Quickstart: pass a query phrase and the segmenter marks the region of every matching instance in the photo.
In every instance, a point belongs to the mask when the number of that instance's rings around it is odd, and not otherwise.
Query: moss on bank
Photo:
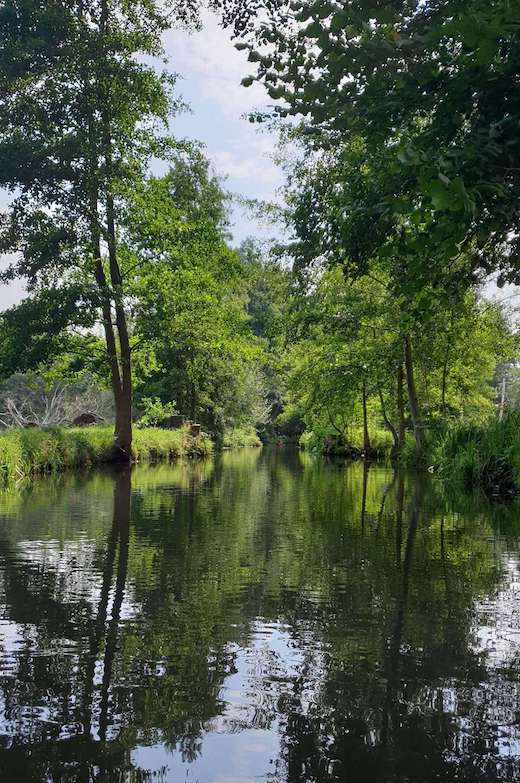
[[[78,467],[110,462],[113,454],[113,429],[109,426],[98,426],[87,428],[46,428],[14,429],[0,433],[0,479],[6,480],[41,473],[60,471],[72,467]],[[193,439],[187,428],[176,430],[164,430],[156,428],[135,429],[133,449],[135,460],[158,459],[165,459],[183,456],[204,456],[212,452],[212,442],[205,434]]]

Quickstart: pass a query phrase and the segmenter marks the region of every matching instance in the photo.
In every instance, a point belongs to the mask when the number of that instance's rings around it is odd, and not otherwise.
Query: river
[[[227,452],[213,460],[61,475],[0,493],[0,780],[4,783],[59,781],[232,783],[336,781],[355,782],[507,781],[520,780],[520,508],[457,495],[450,499],[432,479],[394,473],[388,466],[332,463],[290,449]]]

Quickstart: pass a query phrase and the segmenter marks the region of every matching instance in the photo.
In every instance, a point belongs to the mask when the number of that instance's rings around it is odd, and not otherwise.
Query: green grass
[[[0,479],[5,481],[41,473],[57,472],[67,468],[92,465],[110,461],[113,453],[113,429],[107,425],[85,428],[46,428],[16,429],[0,432]],[[134,459],[141,460],[153,459],[157,460],[185,456],[205,456],[213,450],[211,440],[205,435],[195,438],[191,437],[187,428],[176,430],[163,430],[156,428],[146,428],[134,430]]]
[[[224,449],[234,449],[254,447],[260,447],[262,444],[254,427],[248,428],[236,428],[225,432],[224,435],[222,445]]]

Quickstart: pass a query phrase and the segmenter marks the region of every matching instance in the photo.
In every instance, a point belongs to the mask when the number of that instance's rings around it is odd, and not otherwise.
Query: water
[[[0,493],[0,781],[20,783],[35,781],[183,781],[190,783],[243,783],[256,781],[396,781],[520,781],[520,546],[520,511],[461,496],[449,500],[427,482],[393,474],[389,468],[337,465],[285,450],[230,452],[212,462],[138,468],[132,472],[91,473],[41,480],[21,491]]]

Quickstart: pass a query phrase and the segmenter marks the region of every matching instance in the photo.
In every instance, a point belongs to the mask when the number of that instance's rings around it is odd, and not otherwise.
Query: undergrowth
[[[501,421],[491,420],[482,425],[464,424],[453,426],[437,435],[430,447],[428,458],[431,464],[442,477],[468,486],[480,486],[488,490],[500,492],[511,492],[520,490],[520,413],[512,412]]]

